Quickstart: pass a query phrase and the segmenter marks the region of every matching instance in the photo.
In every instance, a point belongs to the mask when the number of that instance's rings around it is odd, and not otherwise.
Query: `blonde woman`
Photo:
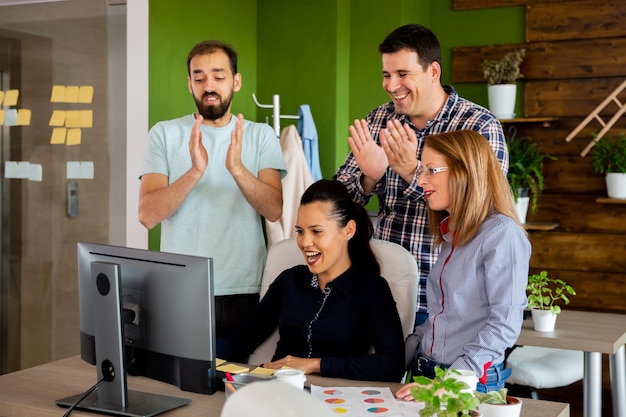
[[[434,366],[474,371],[480,380],[476,389],[483,392],[501,388],[510,371],[503,369],[505,349],[514,344],[520,332],[526,303],[526,287],[531,249],[527,234],[518,221],[512,200],[509,185],[493,152],[485,138],[475,131],[462,130],[427,136],[417,173],[428,207],[429,227],[436,243],[442,245],[439,258],[429,275],[427,283],[428,321],[416,327],[406,344],[407,360],[412,375],[434,376]],[[409,383],[396,393],[398,398],[411,399]]]

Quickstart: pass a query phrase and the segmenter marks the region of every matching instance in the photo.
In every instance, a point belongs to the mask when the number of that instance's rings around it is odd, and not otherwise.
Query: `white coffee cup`
[[[283,369],[275,370],[274,375],[277,381],[289,384],[297,388],[302,389],[304,388],[304,384],[306,380],[306,377],[303,370],[288,368]]]

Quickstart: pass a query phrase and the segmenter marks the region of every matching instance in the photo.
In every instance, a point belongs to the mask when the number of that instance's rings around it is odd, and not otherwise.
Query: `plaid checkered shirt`
[[[346,185],[354,200],[363,205],[367,204],[373,195],[378,196],[378,210],[377,225],[374,237],[399,244],[413,254],[417,262],[420,278],[418,289],[416,313],[427,313],[426,292],[426,281],[432,265],[436,262],[440,247],[435,246],[428,229],[427,208],[422,188],[418,186],[418,178],[414,177],[410,184],[389,168],[376,185],[372,194],[366,194],[360,184],[361,172],[351,152],[333,177]],[[410,122],[409,118],[396,112],[392,102],[379,106],[367,115],[366,120],[373,139],[380,145],[379,132],[386,127],[387,121],[396,119],[410,126],[416,133],[418,145],[416,158],[420,159],[425,137],[432,134],[465,129],[474,130],[485,136],[501,164],[502,170],[506,174],[508,170],[508,152],[502,127],[496,117],[486,109],[470,101],[460,97],[452,86],[443,86],[449,96],[440,112],[428,122],[424,129],[418,129]]]

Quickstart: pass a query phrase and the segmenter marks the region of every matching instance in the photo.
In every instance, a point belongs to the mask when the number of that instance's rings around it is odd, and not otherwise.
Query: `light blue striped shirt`
[[[439,257],[428,278],[427,293],[429,320],[415,329],[414,338],[421,339],[420,348],[422,353],[438,362],[451,364],[451,368],[473,370],[480,378],[487,363],[497,364],[504,360],[505,349],[515,343],[520,333],[526,304],[526,289],[531,251],[531,245],[522,228],[512,219],[502,214],[494,214],[486,219],[474,238],[462,246],[453,246],[450,234],[446,233]]]

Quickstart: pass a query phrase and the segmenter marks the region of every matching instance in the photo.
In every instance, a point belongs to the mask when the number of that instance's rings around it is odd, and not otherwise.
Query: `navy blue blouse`
[[[278,325],[280,337],[273,361],[289,355],[300,357],[321,358],[321,376],[359,380],[386,381],[399,382],[404,372],[404,344],[402,328],[395,302],[387,282],[384,278],[365,273],[353,267],[329,283],[330,292],[326,298],[321,290],[312,284],[312,274],[306,266],[300,265],[282,272],[272,284],[252,315],[232,334],[217,341],[217,357],[227,360],[247,356],[269,337]],[[373,345],[375,353],[367,354]]]

